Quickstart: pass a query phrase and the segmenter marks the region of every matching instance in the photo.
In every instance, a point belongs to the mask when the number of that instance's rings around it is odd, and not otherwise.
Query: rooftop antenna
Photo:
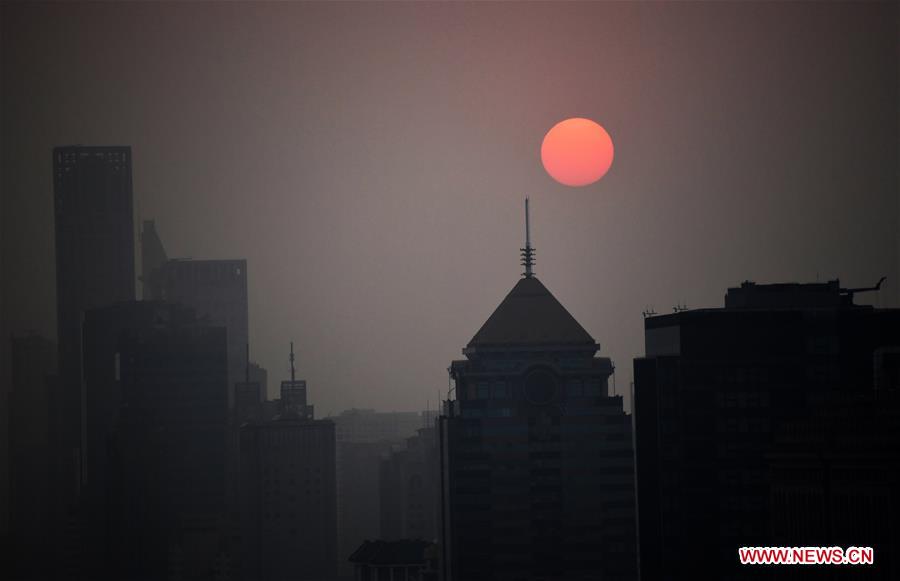
[[[526,196],[525,205],[525,215],[526,237],[526,242],[525,247],[521,249],[522,259],[522,263],[525,267],[524,278],[533,278],[533,272],[532,268],[534,263],[534,250],[531,246],[530,241],[530,228],[529,205],[529,198]]]
[[[295,358],[293,346],[293,340],[290,343],[290,354],[289,358],[291,367],[291,383],[295,382],[295,364],[294,366]]]

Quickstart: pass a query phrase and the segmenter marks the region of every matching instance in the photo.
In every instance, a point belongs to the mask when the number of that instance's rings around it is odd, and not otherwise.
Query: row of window
[[[467,399],[477,399],[481,400],[492,399],[509,399],[513,397],[513,392],[510,385],[504,381],[488,382],[469,383],[467,387]],[[579,379],[570,379],[565,384],[566,395],[570,397],[594,397],[607,395],[601,382],[596,380],[583,381]]]

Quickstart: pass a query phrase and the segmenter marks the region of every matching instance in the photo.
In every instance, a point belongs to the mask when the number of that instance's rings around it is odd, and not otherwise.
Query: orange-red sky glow
[[[614,147],[610,136],[604,128],[592,120],[584,118],[570,118],[558,123],[548,131],[542,143],[541,156],[545,170],[557,181],[568,186],[584,186],[594,183],[605,175],[612,164],[614,153]]]

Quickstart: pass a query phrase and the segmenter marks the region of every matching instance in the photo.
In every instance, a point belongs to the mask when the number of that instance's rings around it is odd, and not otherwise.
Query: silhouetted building
[[[132,202],[132,160],[130,147],[100,147],[68,146],[55,148],[53,153],[56,267],[59,372],[63,393],[62,409],[66,410],[62,432],[62,448],[59,452],[62,473],[58,484],[66,489],[69,505],[78,492],[81,481],[81,410],[82,392],[81,379],[82,321],[86,310],[135,299],[134,235]]]
[[[380,537],[382,515],[379,470],[380,460],[394,448],[404,446],[406,438],[413,436],[427,419],[417,412],[380,412],[370,409],[349,409],[329,419],[335,423],[337,444],[338,524],[339,552],[338,565],[340,578],[351,578],[353,571],[346,557],[364,540]]]
[[[440,482],[439,453],[434,427],[419,429],[417,435],[407,439],[405,447],[393,451],[380,463],[380,531],[380,538],[389,541],[401,539],[423,539],[436,542],[438,535],[439,486]]]
[[[168,578],[211,579],[222,566],[228,551],[223,534],[226,512],[227,367],[225,329],[198,322],[192,309],[179,305],[148,301],[126,303],[87,312],[84,325],[84,376],[87,426],[84,500],[89,518],[89,578],[157,579]]]
[[[353,579],[353,568],[347,558],[364,540],[380,538],[380,525],[382,514],[382,507],[380,503],[380,493],[379,466],[383,457],[390,453],[392,447],[396,442],[383,440],[376,442],[342,442],[337,440],[337,468],[338,554],[338,573],[340,578]]]
[[[436,545],[416,538],[415,540],[373,541],[366,540],[349,556],[349,562],[353,564],[354,572],[354,581],[438,581],[437,562],[438,550]]]
[[[724,308],[695,310],[645,318],[646,357],[634,360],[634,405],[641,573],[645,579],[680,579],[693,574],[702,562],[706,575],[720,579],[759,575],[759,571],[740,565],[735,552],[743,546],[873,545],[877,556],[897,552],[896,531],[883,538],[875,525],[855,534],[831,535],[827,526],[808,536],[812,524],[838,515],[822,508],[831,502],[852,506],[859,525],[887,504],[873,483],[875,471],[896,467],[895,442],[883,449],[873,440],[878,432],[861,428],[874,404],[866,403],[876,385],[896,387],[898,381],[896,352],[900,341],[900,311],[853,305],[852,294],[866,289],[841,289],[837,280],[826,283],[758,285],[749,282],[727,291]],[[866,500],[852,499],[838,488],[848,485],[848,471],[859,468],[855,487]],[[891,417],[873,413],[872,420],[885,427]],[[854,441],[858,451],[837,461]],[[822,492],[830,477],[835,487]],[[884,430],[886,439],[897,430]]]
[[[235,383],[235,406],[234,413],[236,427],[248,422],[263,421],[262,401],[263,387],[259,381],[247,381]]]
[[[10,494],[10,525],[13,532],[9,540],[11,567],[6,570],[16,579],[44,579],[52,577],[54,572],[46,556],[46,544],[58,540],[55,520],[56,490],[52,484],[56,476],[53,470],[59,407],[57,384],[50,378],[56,373],[57,347],[52,341],[37,335],[12,337],[11,346],[11,390],[9,400],[10,420],[9,431],[10,453],[10,470],[3,475],[8,478]]]
[[[154,220],[144,220],[140,231],[141,253],[141,266],[142,298],[148,300],[152,298],[162,290],[153,286],[160,283],[157,277],[162,275],[157,274],[165,265],[168,261],[168,257],[161,239],[156,229]]]
[[[338,415],[331,418],[336,424],[338,442],[377,442],[384,441],[401,442],[406,438],[413,436],[419,428],[424,427],[426,420],[420,412],[380,412],[370,409],[350,409],[342,412]]]
[[[771,451],[767,456],[771,480],[770,498],[772,542],[774,546],[796,546],[801,542],[811,546],[875,546],[875,565],[857,573],[868,579],[897,579],[900,575],[900,533],[895,525],[900,519],[900,469],[900,391],[895,373],[891,386],[880,389],[812,395],[809,402],[811,413],[805,418],[788,422],[775,431]],[[797,579],[802,575],[796,568],[787,567],[777,571],[779,579]],[[849,572],[843,571],[833,578],[845,578]]]
[[[532,273],[532,249],[526,235],[524,254],[525,274],[462,351],[467,359],[453,362],[449,371],[455,382],[455,400],[447,401],[440,425],[442,474],[442,536],[445,578],[458,581],[564,579],[635,579],[636,573],[633,456],[630,419],[623,411],[621,396],[609,397],[606,383],[614,368],[608,358],[595,356],[600,346]]]
[[[242,426],[240,430],[241,462],[241,537],[243,545],[242,576],[245,581],[332,581],[336,573],[336,500],[334,424],[330,421],[283,417],[273,421]]]
[[[246,352],[249,331],[247,267],[247,260],[212,260],[168,259],[158,235],[153,221],[145,221],[142,234],[144,300],[163,300],[184,305],[193,308],[201,319],[206,318],[209,324],[226,327],[227,332],[228,362],[229,408],[234,406],[234,384],[245,380]]]

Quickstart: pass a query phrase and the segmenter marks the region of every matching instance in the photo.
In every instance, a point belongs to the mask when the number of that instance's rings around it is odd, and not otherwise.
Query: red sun
[[[590,119],[582,118],[570,118],[558,123],[550,129],[544,138],[541,148],[541,155],[543,166],[550,176],[562,184],[570,186],[585,186],[596,182],[606,174],[612,163],[614,155],[614,148],[610,135],[603,127]]]

